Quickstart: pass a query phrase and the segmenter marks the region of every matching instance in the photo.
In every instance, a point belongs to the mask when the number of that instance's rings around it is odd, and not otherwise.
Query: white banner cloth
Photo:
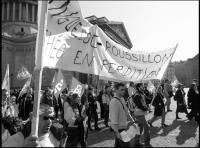
[[[176,47],[158,52],[151,53],[147,53],[129,50],[110,39],[99,27],[95,25],[91,25],[87,20],[83,19],[80,8],[77,1],[70,1],[69,5],[64,4],[64,1],[53,1],[48,8],[48,12],[47,29],[44,48],[43,47],[44,52],[43,61],[43,67],[56,68],[70,71],[74,71],[98,75],[103,79],[106,79],[116,81],[135,81],[155,79],[161,79],[175,51]]]

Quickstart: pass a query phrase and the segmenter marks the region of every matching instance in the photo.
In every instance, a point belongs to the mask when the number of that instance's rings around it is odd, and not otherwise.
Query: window
[[[25,21],[26,19],[26,7],[25,3],[22,3],[22,21]]]
[[[7,20],[7,3],[4,3],[3,7],[4,5],[4,15],[3,18],[4,16],[4,21]]]
[[[19,20],[19,3],[17,1],[15,4],[15,20]]]
[[[37,7],[33,7],[35,8],[34,14],[35,12],[34,17],[34,22],[37,22]]]
[[[30,4],[28,4],[28,21],[31,21],[32,19],[32,5]]]
[[[9,20],[12,21],[13,17],[13,3],[9,3],[10,7],[9,8]]]

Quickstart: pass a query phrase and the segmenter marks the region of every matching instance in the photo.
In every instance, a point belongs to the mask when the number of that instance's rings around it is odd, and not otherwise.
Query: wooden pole
[[[38,131],[39,117],[40,99],[41,82],[42,78],[42,65],[43,47],[44,40],[46,29],[45,31],[47,19],[46,14],[47,16],[47,9],[48,1],[38,1],[38,30],[36,46],[36,55],[35,55],[36,60],[35,75],[35,89],[34,96],[35,96],[34,100],[33,113],[32,122],[31,135],[39,136],[38,135]]]

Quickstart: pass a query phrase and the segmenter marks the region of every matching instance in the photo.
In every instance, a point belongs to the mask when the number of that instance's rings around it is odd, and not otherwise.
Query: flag
[[[9,72],[9,64],[7,64],[7,67],[4,79],[2,85],[2,89],[6,89],[7,90],[9,95],[10,95],[10,85]]]
[[[178,84],[179,82],[175,75],[174,75],[171,85],[174,89]]]
[[[66,87],[67,86],[65,82],[64,77],[61,70],[57,70],[59,71],[55,73],[52,83],[53,84],[54,92],[55,97],[58,98],[59,95]]]
[[[18,97],[22,96],[23,94],[27,93],[28,89],[30,88],[31,78],[33,76],[30,76],[24,85],[21,91],[20,92]]]
[[[156,92],[155,91],[155,87],[151,81],[149,81],[147,86],[147,90],[152,93]]]
[[[75,93],[79,95],[80,98],[83,94],[85,89],[85,85],[80,82],[74,77],[72,77],[71,86],[70,84],[69,92]]]
[[[26,79],[30,77],[31,77],[31,75],[25,67],[23,66],[19,71],[17,75],[17,79],[22,80]]]

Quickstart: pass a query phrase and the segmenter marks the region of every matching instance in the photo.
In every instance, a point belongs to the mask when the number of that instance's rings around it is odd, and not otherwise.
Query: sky
[[[86,17],[93,15],[96,15],[97,17],[101,17],[105,16],[108,20],[113,21],[123,22],[133,46],[131,50],[151,52],[159,51],[175,47],[178,42],[178,46],[172,60],[173,61],[187,60],[188,58],[192,58],[199,53],[199,10],[198,1],[79,1],[79,5],[80,5],[83,16]]]

